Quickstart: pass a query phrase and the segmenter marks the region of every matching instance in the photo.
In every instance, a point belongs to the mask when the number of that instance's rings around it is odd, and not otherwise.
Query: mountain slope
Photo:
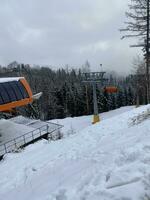
[[[6,155],[4,160],[0,164],[0,194],[1,200],[55,200],[111,200],[130,199],[135,200],[142,199],[145,195],[149,193],[148,187],[150,183],[150,172],[149,168],[150,162],[150,121],[149,117],[150,109],[150,105],[123,112],[118,112],[116,116],[104,119],[99,123],[83,129],[79,132],[67,138],[53,142],[41,141],[28,147],[20,153]],[[83,124],[85,120],[83,116],[80,120],[84,119]]]

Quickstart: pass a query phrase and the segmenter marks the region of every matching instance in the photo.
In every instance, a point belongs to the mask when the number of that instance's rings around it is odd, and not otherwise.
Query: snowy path
[[[3,200],[55,200],[106,200],[140,200],[143,195],[149,192],[147,188],[150,183],[150,172],[149,168],[150,162],[150,120],[147,119],[137,125],[131,126],[132,118],[137,116],[142,113],[146,114],[150,106],[146,106],[128,111],[121,114],[110,117],[98,124],[85,128],[78,133],[62,140],[49,143],[47,141],[43,140],[26,148],[22,153],[6,155],[5,160],[0,163],[0,199]]]

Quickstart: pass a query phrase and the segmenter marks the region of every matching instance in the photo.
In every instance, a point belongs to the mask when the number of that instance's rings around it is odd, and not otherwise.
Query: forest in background
[[[43,92],[42,97],[37,101],[33,103],[32,108],[28,106],[19,110],[21,114],[29,117],[33,117],[39,118],[42,120],[47,120],[60,118],[80,116],[93,114],[93,105],[92,86],[87,84],[85,85],[82,81],[82,73],[90,70],[90,66],[87,61],[82,68],[78,69],[63,68],[54,70],[49,67],[45,67],[33,66],[23,64],[13,63],[5,67],[0,67],[0,77],[9,77],[24,76],[28,81],[32,89],[33,93]],[[97,84],[97,90],[98,106],[99,112],[103,112],[111,110],[118,108],[122,106],[132,105],[136,104],[137,96],[137,85],[135,81],[134,75],[129,75],[125,77],[121,77],[113,73],[106,73],[105,77],[108,79],[107,85],[112,86],[118,86],[118,92],[114,94],[109,94],[104,91],[104,86]],[[141,104],[147,103],[145,101],[145,97],[146,96],[142,95],[138,97]]]

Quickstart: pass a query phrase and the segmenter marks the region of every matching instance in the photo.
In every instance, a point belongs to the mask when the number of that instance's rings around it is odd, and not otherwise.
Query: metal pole
[[[96,88],[96,82],[94,82],[92,83],[93,87],[93,99],[94,111],[93,122],[92,123],[94,124],[100,121],[98,113],[98,106],[97,101]]]
[[[94,124],[100,121],[99,115],[98,112],[98,106],[97,102],[96,87],[97,83],[101,83],[101,87],[102,86],[104,81],[107,81],[107,79],[103,78],[103,77],[105,73],[106,72],[100,71],[102,72],[95,72],[83,73],[82,80],[84,83],[88,83],[92,85],[93,89],[93,102],[94,112],[93,121],[92,123]],[[87,108],[89,108],[88,105],[88,99],[87,90],[86,90],[87,106]]]
[[[149,79],[149,38],[150,40],[149,35],[149,31],[150,29],[149,24],[150,26],[149,21],[149,16],[150,18],[149,13],[149,0],[147,0],[147,34],[146,49],[146,71],[147,85],[147,103],[150,103],[150,94]]]
[[[87,110],[87,114],[89,114],[89,106],[88,93],[88,87],[89,86],[85,85],[86,93],[86,104]]]

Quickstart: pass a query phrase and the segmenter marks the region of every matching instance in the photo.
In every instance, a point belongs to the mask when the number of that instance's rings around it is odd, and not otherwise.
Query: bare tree
[[[146,68],[144,62],[139,60],[138,62],[137,60],[137,65],[135,73],[136,74],[135,77],[135,81],[136,87],[135,85],[136,91],[136,102],[137,108],[140,103],[144,104],[142,103],[146,104],[147,102],[147,85],[145,81],[146,77]]]
[[[122,28],[121,31],[125,31],[127,34],[122,37],[123,40],[123,38],[134,37],[138,37],[138,43],[134,45],[131,45],[131,47],[143,47],[143,49],[142,49],[144,53],[146,68],[146,76],[147,94],[147,102],[150,103],[150,89],[149,76],[150,58],[150,38],[149,34],[150,28],[150,17],[149,13],[150,5],[149,6],[150,0],[131,0],[131,2],[129,6],[129,10],[130,11],[126,12],[127,22],[125,22],[126,26],[123,30]]]

